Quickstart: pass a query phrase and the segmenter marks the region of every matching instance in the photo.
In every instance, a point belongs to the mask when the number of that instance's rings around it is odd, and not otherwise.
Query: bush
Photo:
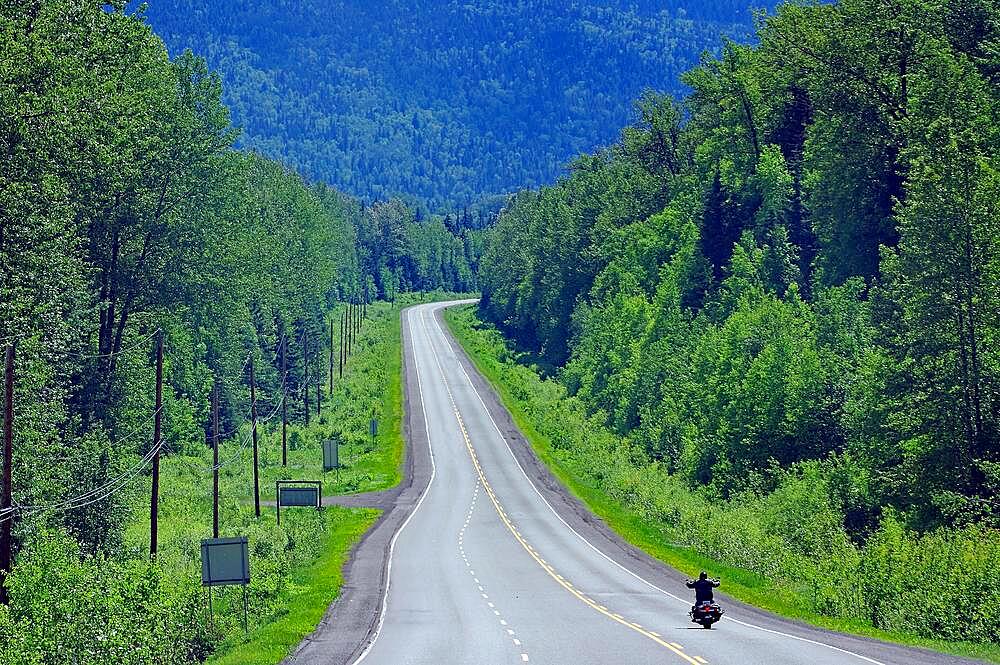
[[[204,617],[205,611],[196,581],[165,577],[160,567],[142,559],[114,560],[101,556],[83,557],[75,540],[58,531],[41,531],[21,551],[8,583],[12,605],[0,615],[0,654],[4,663],[45,663],[49,665],[125,665],[145,663],[180,664],[204,659],[213,640]]]
[[[977,527],[942,529],[923,535],[910,531],[893,511],[885,513],[878,528],[862,546],[851,541],[845,527],[845,508],[855,509],[858,499],[844,492],[844,475],[855,473],[849,460],[805,461],[770,472],[772,491],[746,490],[722,500],[709,488],[691,489],[684,478],[645,456],[640,447],[608,430],[601,412],[588,416],[580,399],[567,396],[564,386],[517,362],[518,355],[508,348],[499,332],[476,323],[471,309],[451,310],[448,316],[468,351],[487,367],[541,440],[535,441],[550,449],[559,465],[584,485],[594,487],[662,534],[665,543],[690,548],[725,565],[749,571],[788,591],[800,607],[829,616],[859,620],[877,628],[906,632],[920,637],[983,642],[1000,642],[1000,531]]]

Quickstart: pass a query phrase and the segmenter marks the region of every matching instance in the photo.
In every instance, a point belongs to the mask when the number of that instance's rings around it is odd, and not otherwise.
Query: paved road
[[[918,664],[967,662],[941,655],[823,631],[781,619],[726,598],[728,616],[710,632],[690,623],[687,614],[690,604],[682,576],[622,542],[562,489],[532,454],[495,396],[443,328],[440,303],[413,307],[403,314],[407,349],[408,401],[423,431],[410,431],[411,458],[428,460],[426,475],[386,546],[389,562],[384,593],[368,634],[350,660],[368,665],[516,664],[528,662],[556,665],[655,664],[726,665],[805,663],[818,665],[878,663]],[[321,629],[305,662],[325,662]]]

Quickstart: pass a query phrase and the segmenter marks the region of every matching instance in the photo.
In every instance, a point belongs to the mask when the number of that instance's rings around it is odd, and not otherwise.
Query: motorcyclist
[[[687,587],[695,590],[696,598],[695,608],[703,602],[714,602],[714,596],[713,589],[720,586],[720,580],[717,578],[709,579],[706,572],[702,571],[699,576],[698,580],[690,580],[685,583]]]

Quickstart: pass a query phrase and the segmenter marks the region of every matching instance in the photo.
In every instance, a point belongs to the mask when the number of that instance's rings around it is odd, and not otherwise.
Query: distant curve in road
[[[409,372],[416,372],[416,381],[407,381],[410,409],[421,409],[427,447],[409,454],[430,456],[432,469],[426,488],[390,542],[386,590],[368,643],[353,662],[368,665],[514,664],[529,663],[580,665],[617,663],[702,665],[861,664],[888,665],[973,662],[935,653],[817,629],[726,599],[728,614],[713,630],[704,630],[689,621],[690,602],[679,573],[619,542],[556,483],[533,458],[496,397],[443,328],[439,313],[449,302],[412,307],[404,312]]]

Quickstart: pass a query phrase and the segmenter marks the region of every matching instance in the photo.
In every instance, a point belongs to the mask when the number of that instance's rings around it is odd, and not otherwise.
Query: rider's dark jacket
[[[696,596],[696,603],[706,602],[710,602],[714,600],[713,589],[721,584],[717,581],[708,579],[698,580],[686,582],[687,587],[695,590]]]

